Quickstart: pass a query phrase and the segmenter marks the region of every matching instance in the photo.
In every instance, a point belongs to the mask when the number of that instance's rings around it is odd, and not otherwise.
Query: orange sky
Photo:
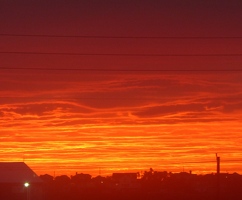
[[[29,35],[61,35],[163,37],[241,37],[242,26],[239,22],[240,13],[238,8],[241,4],[228,4],[223,1],[213,4],[187,1],[188,4],[182,4],[177,1],[169,1],[170,3],[116,3],[102,4],[94,3],[61,2],[57,5],[43,1],[26,4],[13,4],[3,0],[0,6],[2,10],[0,18],[0,41],[1,45],[0,56],[0,141],[0,161],[24,161],[39,174],[73,174],[77,172],[89,173],[93,175],[108,174],[118,171],[144,171],[151,167],[158,171],[164,170],[176,172],[192,170],[196,173],[210,173],[216,171],[215,152],[221,156],[221,172],[242,172],[241,122],[242,116],[242,56],[116,56],[46,55],[14,54],[10,52],[50,52],[100,54],[187,54],[242,54],[242,38],[168,38],[151,39],[131,38],[96,38],[11,36],[11,34]]]

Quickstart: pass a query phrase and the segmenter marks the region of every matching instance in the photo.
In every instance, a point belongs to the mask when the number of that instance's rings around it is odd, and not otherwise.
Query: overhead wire
[[[25,51],[0,51],[0,54],[14,54],[33,55],[57,55],[76,56],[120,56],[125,57],[123,56],[130,57],[223,57],[242,56],[242,53],[238,53],[222,54],[153,54],[147,54],[125,53],[82,53],[64,52],[51,52]]]
[[[51,34],[20,34],[4,33],[0,33],[0,36],[11,37],[41,37],[46,38],[44,37],[53,38],[80,38],[99,39],[210,39],[242,39],[242,36],[122,36],[104,35],[69,35]]]
[[[240,72],[242,71],[242,67],[241,69],[125,69],[117,68],[119,69],[105,68],[70,68],[64,67],[66,68],[54,67],[48,67],[50,68],[42,67],[1,67],[0,65],[0,70],[24,70],[43,71],[95,71],[100,72],[98,71],[109,72]]]
[[[95,97],[66,97],[68,96],[60,97],[47,97],[31,96],[33,97],[27,96],[0,96],[1,99],[17,99],[15,98],[22,99],[20,98],[29,99],[47,100],[49,99],[62,100],[101,100],[99,99],[108,100],[123,100],[121,101],[128,100],[134,100],[138,101],[151,100],[172,100],[177,99],[176,97],[170,98],[152,98],[142,97],[138,98],[118,97]],[[230,100],[242,100],[242,97],[226,98],[218,98],[214,97],[216,98],[208,98],[205,100],[221,100],[219,101],[225,100],[229,101]],[[187,98],[182,98],[185,99]],[[202,102],[202,97],[201,100]]]

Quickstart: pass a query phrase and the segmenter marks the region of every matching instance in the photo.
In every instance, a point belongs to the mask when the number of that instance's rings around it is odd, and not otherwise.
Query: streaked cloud
[[[98,167],[107,173],[117,170],[143,170],[147,167],[163,170],[180,170],[183,166],[201,173],[214,171],[213,167],[207,161],[213,160],[215,152],[219,152],[224,160],[242,158],[240,144],[238,140],[240,132],[241,112],[241,83],[236,74],[222,74],[218,77],[216,73],[206,73],[202,74],[196,73],[137,73],[87,74],[76,74],[52,73],[43,72],[44,82],[40,81],[42,76],[32,72],[27,77],[32,77],[29,81],[25,81],[26,77],[15,74],[8,74],[2,79],[0,112],[1,138],[3,142],[0,154],[3,160],[19,160],[24,159],[39,173],[50,172],[62,173],[66,171],[72,173],[79,170],[85,172],[98,173]],[[232,167],[229,163],[224,163],[224,170],[239,170],[236,164]],[[28,82],[32,86],[27,86]]]

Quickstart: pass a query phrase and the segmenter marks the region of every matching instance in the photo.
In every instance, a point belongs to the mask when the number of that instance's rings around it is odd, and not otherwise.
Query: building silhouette
[[[20,200],[41,200],[43,199],[42,180],[38,177],[34,171],[23,162],[0,162],[0,199],[13,200],[17,199]]]

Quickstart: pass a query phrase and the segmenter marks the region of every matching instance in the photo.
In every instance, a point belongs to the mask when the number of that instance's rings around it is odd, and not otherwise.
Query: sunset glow
[[[142,172],[152,167],[156,170],[177,172],[190,170],[200,174],[216,172],[216,152],[221,156],[221,172],[242,173],[242,77],[242,56],[208,56],[212,54],[242,54],[242,39],[210,39],[206,38],[194,39],[174,39],[90,38],[79,38],[8,36],[0,36],[1,48],[0,58],[1,62],[0,71],[0,161],[24,161],[38,174],[69,175],[79,172],[94,174],[110,174],[117,171]],[[110,19],[114,13],[110,11],[109,16],[99,19],[103,24],[93,28],[95,24],[88,13],[84,13],[89,23],[85,24],[76,10],[73,11],[77,21],[71,20],[72,24],[68,25],[68,18],[60,24],[56,13],[43,25],[41,34],[46,35],[137,35],[141,23],[138,19],[136,30],[132,30],[132,23],[122,17],[120,9],[116,15],[119,26]],[[180,35],[210,36],[219,35],[234,36],[234,33],[241,33],[241,26],[224,32],[216,27],[212,29],[201,23],[203,30],[198,30],[198,25],[188,19],[184,24],[191,23],[191,30],[185,26],[179,31]],[[153,17],[160,19],[164,29],[156,28],[155,24],[148,25],[147,30],[140,33],[142,35],[156,35],[163,36],[175,30],[162,21],[159,12],[155,10]],[[27,26],[31,33],[18,26],[11,17],[7,23],[16,25],[9,28],[1,29],[1,33],[29,34],[38,35],[40,29],[32,24]],[[62,55],[20,54],[15,52],[46,52],[100,54],[152,54],[148,56],[103,55]],[[74,28],[79,22],[88,32]],[[59,25],[63,25],[67,31],[60,34]],[[127,23],[127,32],[121,30],[123,23]],[[42,15],[32,13],[39,21]],[[170,54],[167,56],[154,56],[154,54]],[[22,15],[21,22],[29,21]],[[139,15],[135,11],[133,21]],[[169,22],[175,24],[174,19],[169,18]],[[111,30],[113,26],[118,27],[117,31]],[[56,21],[56,26],[52,27],[52,21]],[[93,18],[98,19],[99,12]],[[62,6],[59,10],[64,13]],[[146,17],[140,17],[142,21]],[[191,56],[180,56],[185,54]]]

